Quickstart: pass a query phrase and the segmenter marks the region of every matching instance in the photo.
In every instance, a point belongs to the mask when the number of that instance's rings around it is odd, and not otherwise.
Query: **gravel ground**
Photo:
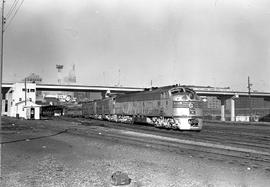
[[[75,123],[62,121],[17,121],[13,119],[4,119],[10,122],[1,132],[2,138],[2,142],[22,139],[23,141],[5,144],[2,145],[2,173],[1,186],[16,187],[56,186],[63,187],[83,186],[104,187],[111,186],[110,179],[111,175],[116,171],[122,171],[127,173],[132,180],[128,187],[138,187],[142,186],[153,187],[159,186],[164,187],[223,187],[233,186],[238,187],[269,186],[270,182],[270,173],[262,170],[254,170],[245,166],[241,166],[193,157],[192,155],[186,154],[179,154],[148,148],[128,145],[124,142],[106,141],[98,138],[74,135],[64,133],[53,136],[47,136],[67,128],[79,126]],[[30,138],[41,136],[45,138],[35,139]]]

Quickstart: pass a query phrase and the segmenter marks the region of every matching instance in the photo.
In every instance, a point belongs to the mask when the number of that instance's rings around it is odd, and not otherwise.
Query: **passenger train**
[[[203,125],[202,118],[203,115],[202,110],[202,101],[195,91],[188,87],[175,85],[176,86],[169,86],[149,89],[144,91],[111,96],[104,99],[86,102],[82,104],[82,115],[87,118],[104,119],[111,121],[127,123],[142,122],[150,124],[156,127],[161,127],[184,130],[191,130],[200,131]]]

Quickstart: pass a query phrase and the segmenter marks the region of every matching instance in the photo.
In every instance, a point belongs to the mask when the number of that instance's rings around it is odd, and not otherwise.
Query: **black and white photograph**
[[[0,0],[0,86],[0,187],[112,187],[116,186],[137,187],[265,187],[270,186],[270,1],[266,0]]]

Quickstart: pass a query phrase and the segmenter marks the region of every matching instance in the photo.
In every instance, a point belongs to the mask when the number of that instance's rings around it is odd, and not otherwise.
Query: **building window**
[[[32,98],[29,98],[29,101],[32,102]]]
[[[22,98],[19,98],[19,101],[22,101]]]
[[[25,88],[22,88],[23,93],[25,90]]]
[[[30,89],[30,92],[35,92],[35,89]]]

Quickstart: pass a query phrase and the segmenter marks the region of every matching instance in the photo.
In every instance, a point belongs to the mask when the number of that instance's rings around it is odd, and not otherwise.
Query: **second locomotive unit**
[[[145,91],[125,94],[112,96],[104,99],[82,103],[82,116],[87,117],[101,119],[112,121],[128,123],[139,122],[144,122],[152,125],[156,127],[161,127],[185,130],[193,130],[200,131],[202,128],[202,101],[195,91],[185,86],[167,86],[154,89],[150,89]]]

